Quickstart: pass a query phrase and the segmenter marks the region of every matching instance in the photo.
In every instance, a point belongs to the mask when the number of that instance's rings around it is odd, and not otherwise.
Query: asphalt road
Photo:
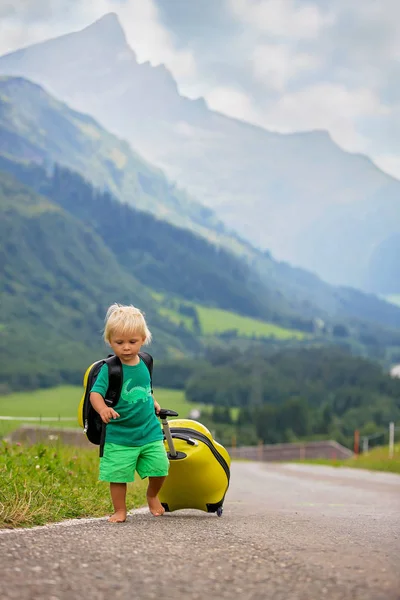
[[[111,525],[105,520],[77,521],[29,530],[0,531],[0,600],[90,600],[133,599],[138,600],[184,598],[191,600],[203,599],[258,600],[336,600],[400,600],[400,476],[355,470],[277,464],[233,463],[231,484],[222,518],[199,512],[186,511],[155,518],[142,510],[131,515],[124,525]]]

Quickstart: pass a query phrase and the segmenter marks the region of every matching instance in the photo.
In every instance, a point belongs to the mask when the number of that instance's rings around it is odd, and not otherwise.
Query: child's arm
[[[153,395],[153,397],[154,405],[156,413],[159,414],[159,413],[161,409],[160,405],[158,403],[155,399]]]
[[[101,418],[104,423],[109,423],[110,420],[118,418],[120,415],[112,408],[107,406],[102,396],[97,392],[90,392],[90,401],[93,407],[99,414]]]

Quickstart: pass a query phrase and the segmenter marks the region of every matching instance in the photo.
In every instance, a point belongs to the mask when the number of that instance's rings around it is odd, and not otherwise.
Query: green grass
[[[236,329],[239,336],[249,337],[253,336],[260,337],[274,337],[278,339],[289,339],[291,338],[302,339],[307,335],[302,332],[283,328],[276,325],[252,318],[215,308],[209,308],[198,305],[195,305],[197,310],[202,331],[204,335],[210,335]]]
[[[98,465],[98,447],[86,449],[63,446],[57,442],[51,446],[38,445],[27,447],[0,442],[0,527],[15,527],[39,525],[69,518],[103,516],[111,510],[108,485],[97,481]],[[78,427],[77,416],[77,409],[83,390],[80,386],[62,386],[56,388],[26,392],[14,393],[0,398],[0,415],[21,417],[14,421],[0,421],[0,436],[5,435],[24,423],[24,417],[70,417],[71,421],[43,421],[41,425],[59,427]],[[154,395],[162,407],[176,410],[181,418],[188,417],[190,410],[198,406],[188,402],[183,391],[160,388],[155,388]],[[128,508],[145,504],[145,484],[140,482],[129,487],[128,498]]]
[[[158,312],[163,316],[164,316],[170,321],[178,325],[182,322],[188,330],[193,331],[193,320],[189,317],[180,313],[169,308],[161,307]]]
[[[179,298],[173,298],[162,293],[151,291],[150,293],[159,304],[159,312],[173,323],[178,324],[183,323],[188,330],[193,331],[193,321],[191,317],[181,314],[178,309],[179,304],[183,304],[195,308],[197,312],[203,337],[204,336],[211,336],[229,331],[236,330],[239,337],[248,337],[269,338],[274,337],[279,340],[296,339],[303,339],[309,336],[303,332],[291,329],[284,328],[268,322],[245,316],[229,311],[217,308],[206,307],[202,305]]]
[[[83,387],[75,386],[60,386],[60,387],[23,392],[18,392],[0,397],[0,415],[5,416],[14,416],[18,417],[22,416],[43,417],[70,417],[77,418],[77,410],[79,402],[83,392]]]
[[[216,308],[205,307],[199,304],[178,299],[173,300],[168,296],[167,305],[163,305],[166,301],[163,294],[152,292],[152,295],[156,301],[160,303],[159,313],[174,323],[177,324],[183,323],[187,329],[193,331],[193,321],[191,317],[181,314],[177,308],[179,304],[183,303],[188,306],[195,308],[197,312],[200,324],[201,331],[203,336],[211,336],[229,331],[236,330],[239,337],[248,337],[269,338],[274,337],[279,340],[296,339],[303,339],[308,336],[303,332],[281,327],[265,321],[245,316],[232,312]]]
[[[59,387],[26,392],[18,392],[8,395],[0,397],[0,415],[6,416],[59,417],[63,418],[68,417],[77,418],[77,410],[83,392],[83,388],[76,386],[61,386]],[[159,403],[164,407],[173,409],[180,412],[185,416],[194,406],[185,399],[184,391],[156,387],[154,391],[154,395]]]
[[[54,421],[31,422],[22,420],[8,421],[0,421],[0,436],[6,435],[17,428],[23,423],[29,423],[33,425],[42,425],[58,427],[78,427],[77,416],[77,409],[82,394],[83,388],[76,386],[62,386],[54,388],[44,389],[26,392],[18,392],[0,397],[0,416],[5,416],[47,418],[54,417]],[[64,419],[69,417],[71,421],[59,420],[59,418]]]
[[[329,460],[320,459],[300,461],[303,463],[328,465],[336,467],[345,467],[366,469],[376,471],[383,471],[395,473],[400,473],[400,444],[396,444],[394,450],[394,456],[389,459],[389,450],[387,446],[373,449],[366,454],[361,454],[357,457],[353,457],[345,460]]]
[[[78,386],[61,386],[54,388],[25,392],[19,392],[0,397],[0,416],[13,416],[22,418],[14,421],[0,421],[0,436],[3,436],[14,430],[24,422],[23,417],[34,417],[41,418],[55,417],[54,421],[49,422],[44,421],[31,424],[58,427],[78,427],[77,410],[84,389]],[[184,391],[161,388],[154,388],[154,394],[155,398],[163,408],[168,408],[177,411],[181,419],[187,417],[193,408],[199,408],[203,410],[204,407],[190,403],[186,400]],[[57,419],[71,418],[68,421]]]
[[[175,390],[163,388],[154,388],[154,397],[162,407],[174,410],[179,413],[179,418],[185,418],[189,416],[190,411],[196,408],[200,409],[203,413],[208,411],[210,409],[204,405],[192,403],[187,401],[185,396],[185,392],[180,390]]]
[[[0,442],[0,528],[26,527],[45,524],[71,518],[96,517],[108,515],[112,509],[108,483],[98,482],[98,448],[87,449],[68,447],[57,444],[52,446],[36,445],[30,447]],[[127,506],[129,510],[145,504],[146,482],[139,481],[128,485]]]

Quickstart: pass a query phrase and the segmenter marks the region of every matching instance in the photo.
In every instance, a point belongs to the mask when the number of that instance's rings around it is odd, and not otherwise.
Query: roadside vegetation
[[[64,446],[60,444],[24,446],[19,444],[10,444],[3,441],[0,445],[0,528],[30,527],[72,518],[99,517],[111,514],[112,510],[108,483],[98,482],[98,448],[86,449]],[[145,505],[146,482],[139,481],[128,485],[127,505],[129,510]]]
[[[394,446],[394,453],[392,458],[389,458],[389,450],[388,446],[378,447],[365,454],[361,454],[345,460],[326,460],[318,459],[301,461],[302,463],[328,465],[336,467],[343,467],[358,468],[376,471],[385,471],[400,474],[400,443]]]

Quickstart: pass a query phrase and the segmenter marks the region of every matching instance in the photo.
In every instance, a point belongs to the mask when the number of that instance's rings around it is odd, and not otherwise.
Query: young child
[[[104,452],[100,460],[99,480],[110,482],[110,491],[115,513],[108,520],[114,523],[125,522],[127,513],[126,502],[127,483],[134,481],[135,469],[142,479],[148,477],[147,502],[153,516],[161,516],[165,512],[157,496],[169,471],[169,462],[163,443],[163,433],[156,415],[161,408],[151,394],[150,374],[145,364],[138,355],[142,345],[151,342],[151,335],[142,312],[133,306],[125,306],[114,304],[107,311],[105,325],[104,338],[121,361],[123,372],[123,383],[120,397],[115,410],[107,406],[104,399],[108,386],[108,365],[103,365],[91,390],[90,402],[106,425]]]

